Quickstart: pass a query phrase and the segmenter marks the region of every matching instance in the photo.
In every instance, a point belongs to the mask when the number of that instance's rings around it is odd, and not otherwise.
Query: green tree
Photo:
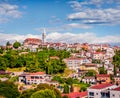
[[[74,80],[73,78],[67,78],[66,83],[66,84],[71,85],[73,84]]]
[[[31,95],[36,92],[34,89],[29,89],[24,91],[23,91],[21,95],[20,94],[20,98],[30,98]]]
[[[7,66],[4,58],[0,57],[0,70],[6,70]]]
[[[116,64],[114,64],[114,75],[118,74],[117,73],[116,67],[117,69]]]
[[[64,90],[63,93],[69,93],[70,92],[69,85],[65,84],[64,86]]]
[[[16,49],[21,46],[21,43],[16,41],[15,43],[14,41],[13,47]]]
[[[66,95],[65,95],[61,98],[70,98]]]
[[[43,90],[41,90],[36,92],[32,94],[30,98],[56,98],[56,97],[53,90],[47,89]]]
[[[61,94],[59,90],[58,90],[53,86],[51,84],[51,86],[47,84],[39,84],[35,90],[37,91],[42,90],[48,89],[53,90],[56,97],[57,98],[61,98]]]
[[[88,72],[84,75],[89,76],[95,76],[96,75],[96,71],[92,70],[88,70]]]
[[[11,82],[5,81],[7,82],[0,82],[0,95],[4,96],[6,98],[15,98],[19,97],[20,93],[19,94],[18,89],[16,85],[15,85]]]
[[[99,74],[107,74],[107,72],[104,67],[104,64],[103,66],[99,68]]]
[[[10,46],[11,45],[9,41],[6,43],[6,46]]]
[[[3,49],[0,49],[0,54],[3,54]]]
[[[64,79],[59,76],[54,76],[52,80],[53,81],[58,81],[60,83],[64,83],[65,82]]]

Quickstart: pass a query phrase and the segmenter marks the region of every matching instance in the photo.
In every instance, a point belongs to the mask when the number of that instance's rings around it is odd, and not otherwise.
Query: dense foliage
[[[36,92],[32,94],[30,98],[56,98],[56,97],[53,90],[45,89],[46,90],[41,90]]]
[[[18,89],[16,85],[15,85],[11,82],[5,81],[7,82],[0,82],[0,96],[2,96],[6,98],[17,98],[20,94],[18,91]]]
[[[98,73],[94,70],[88,70],[88,72],[84,75],[87,76],[94,76]]]
[[[37,98],[37,97],[34,97],[34,96],[38,96],[39,94],[42,94],[41,97],[38,98],[49,98],[49,97],[47,97],[48,96],[48,94],[51,96],[52,96],[51,94],[53,94],[53,98],[55,97],[55,98],[61,98],[61,94],[60,91],[55,88],[54,86],[51,85],[51,86],[47,84],[39,84],[37,87],[38,87],[32,90],[27,90],[23,92],[23,93],[21,94],[20,98]],[[52,97],[50,97],[50,98],[52,98]],[[46,97],[45,96],[46,96]]]
[[[15,43],[14,41],[13,47],[17,49],[18,48],[21,46],[21,43],[16,41]]]
[[[52,49],[49,50],[45,49],[47,50],[42,50],[38,52],[28,52],[24,54],[24,51],[16,50],[9,50],[5,53],[3,54],[5,55],[0,56],[0,70],[6,70],[7,67],[11,68],[15,68],[26,67],[26,71],[31,72],[44,71],[48,74],[53,74],[60,73],[64,72],[64,70],[66,66],[64,62],[62,61],[65,57],[66,58],[70,56],[70,53],[63,50],[57,50],[59,51]],[[51,56],[57,56],[60,58],[58,59],[50,59]]]
[[[116,75],[117,71],[117,69],[118,67],[120,71],[120,50],[115,52],[115,56],[113,58],[113,62],[112,62],[114,66],[114,75]]]
[[[115,52],[115,56],[113,58],[113,64],[120,69],[120,50]]]

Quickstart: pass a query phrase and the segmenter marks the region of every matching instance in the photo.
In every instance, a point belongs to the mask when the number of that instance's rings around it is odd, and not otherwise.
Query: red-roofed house
[[[104,59],[105,55],[105,53],[103,52],[96,52],[94,53],[93,54],[92,59],[95,59],[100,60]]]
[[[67,94],[62,94],[62,96],[66,96],[65,95],[69,97],[67,98],[78,98],[76,97],[82,98],[86,98],[87,96],[87,92],[86,91],[84,92],[74,92]]]
[[[96,70],[94,71],[98,72],[98,68],[96,64],[90,63],[86,64],[84,64],[80,66],[80,70],[86,70],[84,71],[92,70]]]
[[[110,91],[110,98],[120,98],[120,86],[119,86],[115,88]]]
[[[24,44],[25,46],[28,45],[38,45],[42,44],[42,40],[35,38],[28,38],[24,40]]]
[[[25,49],[28,49],[26,48],[30,49],[31,52],[36,52],[38,47],[42,44],[42,40],[35,38],[28,38],[24,40],[23,44]]]
[[[111,82],[110,75],[108,74],[97,74],[96,76],[97,82],[102,83],[110,83]]]
[[[88,98],[111,98],[110,95],[110,90],[115,88],[118,86],[108,83],[104,84],[99,84],[92,86],[91,87],[87,89],[88,93]]]
[[[24,82],[26,84],[33,84],[46,83],[47,78],[48,79],[47,75],[43,72],[37,72],[35,73],[27,73],[20,75],[19,76],[19,82]]]

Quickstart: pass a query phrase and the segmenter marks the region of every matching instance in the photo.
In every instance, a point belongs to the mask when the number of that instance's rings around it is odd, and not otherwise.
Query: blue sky
[[[43,28],[46,28],[47,35],[46,37],[47,41],[51,41],[58,42],[58,41],[63,42],[70,42],[68,43],[78,42],[83,43],[81,42],[98,43],[120,43],[120,0],[0,0],[0,44],[4,43],[7,41],[16,41],[14,40],[23,41],[25,38],[30,37],[34,37],[41,38],[41,33],[43,32]]]

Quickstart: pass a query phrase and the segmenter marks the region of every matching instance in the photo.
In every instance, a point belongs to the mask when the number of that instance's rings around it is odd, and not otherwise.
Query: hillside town
[[[0,48],[1,53],[0,53],[0,80],[1,82],[9,81],[9,80],[13,79],[15,84],[19,85],[17,87],[19,92],[22,94],[23,93],[29,89],[34,89],[37,88],[38,85],[43,84],[44,86],[46,84],[50,86],[54,86],[55,89],[57,89],[61,93],[60,98],[120,98],[120,66],[119,65],[120,63],[116,63],[118,60],[120,60],[120,55],[119,55],[119,58],[118,55],[116,56],[116,53],[119,52],[118,54],[120,53],[120,47],[119,46],[112,46],[106,43],[106,44],[72,43],[73,44],[61,43],[61,42],[54,43],[54,42],[46,42],[44,38],[45,38],[44,34],[42,40],[37,38],[26,38],[23,43],[18,42],[17,41],[12,44],[9,42],[6,43],[6,46],[2,46]],[[4,62],[1,60],[9,55],[7,55],[13,52],[17,61],[19,59],[18,56],[25,57],[26,56],[32,56],[32,59],[31,60],[33,60],[33,58],[35,58],[35,61],[33,61],[32,63],[28,63],[28,65],[26,65],[27,64],[27,61],[24,62],[26,66],[19,65],[23,63],[15,63],[15,66],[13,62],[15,61],[12,59],[11,65],[8,66],[6,65],[6,68]],[[62,66],[62,68],[65,67],[64,69],[59,69],[58,71],[55,71],[55,69],[59,67]],[[39,64],[48,64],[48,65],[45,65],[46,67],[43,66],[43,65],[40,66],[41,68],[39,69]],[[35,54],[38,54],[41,58],[37,58]],[[16,68],[20,70],[15,71],[11,69],[15,69]],[[64,55],[61,55],[60,53],[65,52]],[[45,50],[45,53],[42,54],[41,52],[43,52]],[[46,63],[45,63],[42,60],[47,59],[45,60]],[[38,63],[39,60],[40,62],[43,62],[43,63]],[[46,53],[48,56],[45,57]],[[53,54],[50,53],[51,50]],[[22,68],[24,68],[24,70],[21,70]],[[25,97],[20,97],[20,98],[25,98]],[[45,67],[42,69],[42,67],[41,66]],[[65,56],[65,55],[68,55],[68,56]],[[70,54],[68,55],[68,53]],[[17,55],[15,55],[16,53]],[[38,61],[36,61],[38,59]],[[60,61],[60,63],[58,63]],[[58,64],[57,66],[56,64]],[[37,68],[36,66],[38,66]],[[53,68],[52,70],[51,68]]]

